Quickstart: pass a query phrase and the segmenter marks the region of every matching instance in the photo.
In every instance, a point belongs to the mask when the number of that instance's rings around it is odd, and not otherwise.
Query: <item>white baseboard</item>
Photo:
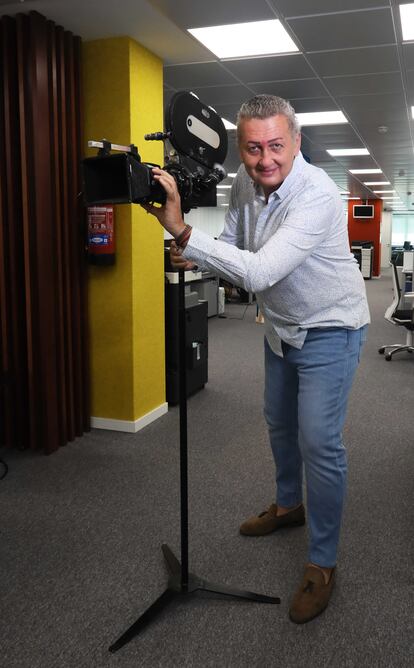
[[[91,416],[91,427],[93,428],[135,433],[137,432],[168,412],[168,403],[166,402],[134,421],[130,421],[96,417]]]

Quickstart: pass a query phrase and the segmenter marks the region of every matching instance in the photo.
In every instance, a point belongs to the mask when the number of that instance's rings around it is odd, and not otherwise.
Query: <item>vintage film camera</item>
[[[179,191],[183,213],[199,206],[212,206],[216,204],[216,185],[227,175],[222,165],[226,157],[228,144],[227,132],[221,119],[212,108],[202,103],[194,94],[186,92],[176,92],[172,98],[166,111],[165,120],[166,131],[145,135],[145,140],[163,140],[165,149],[165,163],[163,168],[174,176]],[[134,203],[144,203],[148,202],[164,204],[166,191],[152,178],[152,169],[155,165],[141,161],[137,148],[133,145],[121,147],[104,140],[100,142],[90,141],[88,145],[99,149],[97,156],[85,158],[83,162],[83,185],[85,204],[89,206],[107,204]],[[115,150],[119,153],[110,153]]]

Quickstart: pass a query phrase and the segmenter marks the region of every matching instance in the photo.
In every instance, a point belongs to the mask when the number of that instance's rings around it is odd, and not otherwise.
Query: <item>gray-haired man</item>
[[[305,524],[305,515],[302,500],[302,474],[305,469],[308,524],[310,541],[308,562],[303,579],[292,601],[289,612],[291,620],[297,623],[307,622],[326,609],[333,588],[346,477],[346,455],[342,439],[347,402],[369,319],[364,282],[349,247],[346,222],[338,189],[325,172],[307,163],[300,152],[301,136],[294,110],[287,101],[274,96],[258,95],[243,105],[238,115],[238,143],[242,164],[234,181],[223,233],[217,241],[183,223],[178,192],[173,177],[159,168],[154,169],[154,175],[167,191],[167,201],[163,208],[144,205],[175,238],[171,251],[172,262],[178,268],[190,269],[196,264],[217,274],[234,284],[255,293],[265,320],[265,414],[276,467],[276,499],[266,511],[243,522],[239,530],[244,535],[261,536],[285,527]]]

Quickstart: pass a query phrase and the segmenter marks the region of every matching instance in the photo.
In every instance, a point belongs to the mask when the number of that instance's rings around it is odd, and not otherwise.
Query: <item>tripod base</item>
[[[213,584],[190,573],[187,584],[182,582],[181,565],[169,547],[164,544],[162,549],[167,568],[170,575],[167,588],[137,620],[109,647],[109,651],[114,653],[121,648],[136,636],[167,605],[178,596],[188,595],[198,591],[205,591],[228,597],[237,598],[254,602],[276,604],[280,603],[280,597],[272,597],[229,587],[225,585]]]

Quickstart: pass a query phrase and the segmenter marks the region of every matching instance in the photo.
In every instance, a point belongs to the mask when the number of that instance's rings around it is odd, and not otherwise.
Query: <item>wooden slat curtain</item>
[[[80,193],[81,124],[80,39],[37,13],[0,18],[0,336],[0,445],[44,450],[48,454],[89,429],[86,279],[84,244],[84,214]]]

